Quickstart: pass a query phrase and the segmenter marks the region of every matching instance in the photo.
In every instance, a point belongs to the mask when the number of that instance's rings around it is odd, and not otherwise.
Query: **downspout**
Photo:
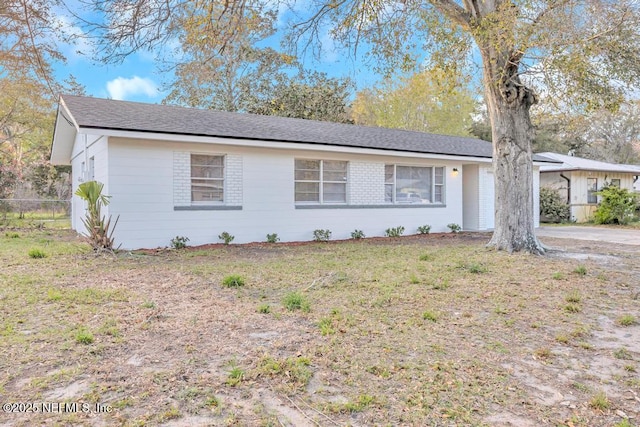
[[[83,136],[84,142],[84,159],[85,157],[84,166],[84,171],[83,169],[82,174],[83,182],[87,181],[86,180],[86,174],[88,166],[88,155],[87,151],[88,147],[87,139],[87,135],[86,132]]]
[[[571,205],[571,182],[570,178],[567,177],[561,173],[560,172],[560,177],[566,180],[567,182],[567,204]]]

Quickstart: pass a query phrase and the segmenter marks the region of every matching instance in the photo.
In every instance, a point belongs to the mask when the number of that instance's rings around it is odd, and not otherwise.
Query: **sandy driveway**
[[[630,229],[617,229],[604,227],[584,226],[542,226],[536,230],[537,237],[546,237],[598,241],[630,245],[640,245],[640,230]]]

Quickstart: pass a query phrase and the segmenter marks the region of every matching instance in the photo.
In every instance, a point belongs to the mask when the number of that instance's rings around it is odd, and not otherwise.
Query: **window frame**
[[[446,206],[446,166],[424,165],[393,163],[385,163],[385,199],[384,203],[390,205],[417,205]],[[422,203],[416,203],[397,201],[397,167],[421,168],[424,169],[430,169],[430,188],[429,190],[431,201]],[[392,183],[388,178],[388,167],[392,167]],[[434,201],[436,197],[436,188],[439,188],[440,201]],[[387,196],[389,188],[391,191],[391,201],[388,200]],[[441,170],[442,174],[439,177],[436,170]],[[436,177],[441,178],[441,182],[437,182]]]
[[[226,187],[226,173],[227,169],[226,154],[214,153],[191,152],[189,157],[190,161],[189,165],[190,199],[190,203],[195,206],[212,205],[221,205],[225,203],[227,190]],[[221,158],[222,178],[208,177],[195,177],[193,174],[194,160],[194,156],[204,156],[208,157]],[[194,200],[194,180],[199,181],[221,182],[222,195],[221,200]],[[206,167],[216,167],[212,165],[197,165],[195,166]]]
[[[620,189],[621,187],[621,179],[619,178],[612,178],[609,185]]]
[[[294,203],[297,205],[348,205],[349,172],[349,161],[345,160],[324,159],[316,158],[294,158]],[[297,196],[298,192],[296,187],[298,183],[316,183],[318,186],[318,200],[297,200]],[[318,179],[297,179],[297,172],[303,170],[313,170],[311,169],[298,169],[297,164],[298,161],[305,161],[318,162]],[[325,179],[325,162],[338,162],[344,164],[344,180],[341,181]],[[344,185],[344,201],[329,201],[325,200],[325,184],[337,184]],[[332,170],[332,172],[339,172]]]
[[[587,204],[596,204],[598,203],[597,199],[598,183],[598,178],[591,177],[587,177]],[[591,189],[590,181],[593,181],[595,185],[594,184],[595,189]]]

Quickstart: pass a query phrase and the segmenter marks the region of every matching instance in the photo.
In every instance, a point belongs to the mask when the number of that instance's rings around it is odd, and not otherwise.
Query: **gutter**
[[[560,177],[566,180],[567,182],[567,204],[571,205],[571,182],[570,178],[566,177],[563,173],[560,173]]]

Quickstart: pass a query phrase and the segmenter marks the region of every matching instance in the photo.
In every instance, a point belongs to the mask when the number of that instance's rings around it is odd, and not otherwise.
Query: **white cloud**
[[[115,79],[107,82],[107,90],[110,98],[118,100],[123,100],[129,97],[140,95],[145,95],[150,98],[155,98],[158,94],[158,88],[155,82],[148,78],[143,78],[136,76],[130,78],[118,77]]]

